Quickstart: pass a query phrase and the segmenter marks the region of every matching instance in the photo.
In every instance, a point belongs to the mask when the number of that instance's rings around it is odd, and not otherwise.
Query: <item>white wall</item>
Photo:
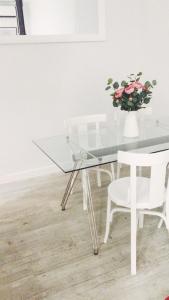
[[[158,86],[154,91],[152,104],[155,113],[169,113],[168,99],[169,77],[168,59],[169,47],[169,20],[168,16],[169,6],[169,1],[149,0],[117,0],[107,0],[107,42],[28,45],[5,45],[0,47],[0,166],[0,180],[7,178],[11,174],[45,167],[51,164],[33,145],[31,140],[40,137],[54,135],[63,130],[63,120],[69,117],[82,114],[102,112],[110,113],[112,110],[111,99],[104,90],[106,81],[109,76],[119,79],[123,79],[125,75],[132,72],[143,71],[147,79],[158,79]]]

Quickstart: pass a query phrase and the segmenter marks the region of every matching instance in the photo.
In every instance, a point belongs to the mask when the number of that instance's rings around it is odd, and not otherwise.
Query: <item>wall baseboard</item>
[[[57,175],[61,175],[63,173],[55,166],[47,166],[49,167],[45,167],[34,169],[28,170],[16,173],[13,173],[2,176],[0,176],[0,185],[5,184],[6,184],[19,181],[33,178],[37,177],[51,175],[49,174],[56,173]]]

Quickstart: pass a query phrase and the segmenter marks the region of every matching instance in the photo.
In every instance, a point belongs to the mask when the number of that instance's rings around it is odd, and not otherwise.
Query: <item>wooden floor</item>
[[[169,235],[165,228],[157,229],[158,218],[146,217],[144,229],[138,231],[137,260],[137,275],[133,277],[130,274],[130,220],[129,215],[117,215],[108,244],[104,245],[103,240],[105,225],[106,209],[107,177],[103,178],[103,188],[97,189],[94,176],[92,179],[92,188],[101,247],[99,256],[93,256],[87,215],[82,209],[82,196],[79,178],[70,200],[66,212],[61,212],[60,203],[68,177],[54,174],[48,177],[33,179],[23,182],[8,185],[0,188],[0,232],[0,300],[23,300],[27,299],[36,300],[42,299],[55,300],[145,300],[163,300],[169,293]]]

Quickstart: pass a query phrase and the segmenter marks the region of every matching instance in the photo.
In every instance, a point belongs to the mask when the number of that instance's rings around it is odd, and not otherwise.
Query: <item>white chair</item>
[[[96,115],[88,115],[76,117],[69,119],[65,121],[65,128],[68,136],[71,137],[76,137],[80,146],[85,148],[86,144],[88,147],[88,149],[94,149],[98,148],[101,144],[100,136],[100,132],[103,125],[103,124],[106,125],[107,120],[107,116],[104,114],[98,114]],[[114,166],[112,162],[111,167],[111,173],[107,170],[100,168],[101,167],[92,168],[92,170],[96,171],[97,177],[97,183],[100,188],[101,186],[101,172],[107,173],[110,177],[111,181],[115,179],[115,175]],[[83,207],[85,211],[87,209],[86,196],[86,192],[85,181],[84,179],[86,175],[87,170],[82,170],[81,175],[82,175],[83,195]],[[94,130],[94,135],[96,138],[93,145],[90,145],[90,141],[88,141],[88,135],[89,131],[93,132],[91,131]]]
[[[169,161],[169,150],[152,154],[144,154],[119,151],[118,154],[118,162],[123,163],[130,166],[130,177],[125,177],[115,180],[109,185],[108,190],[107,216],[105,237],[104,238],[104,242],[106,243],[108,238],[110,227],[110,223],[112,223],[113,215],[117,212],[127,212],[131,213],[131,273],[132,275],[136,274],[136,239],[137,227],[139,216],[144,214],[157,216],[163,219],[169,231],[168,210],[169,212],[169,188],[166,193],[165,183],[166,175],[166,168]],[[137,167],[150,167],[151,173],[150,178],[142,177],[137,177]],[[162,212],[152,210],[161,207],[162,207]],[[112,210],[111,205],[112,201],[116,206]],[[164,212],[164,202],[167,209]]]

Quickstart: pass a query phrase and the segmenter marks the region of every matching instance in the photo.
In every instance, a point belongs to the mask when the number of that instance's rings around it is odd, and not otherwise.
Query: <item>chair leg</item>
[[[162,218],[161,219],[158,224],[158,229],[160,229],[163,223],[164,222]]]
[[[136,211],[131,211],[131,273],[132,275],[136,275],[136,237],[137,229],[136,225],[137,219]]]
[[[142,177],[142,167],[139,166],[138,169],[138,176],[141,177]]]
[[[160,229],[164,221],[162,218],[161,219],[158,224],[158,229]],[[166,212],[165,214],[166,210],[166,203],[164,203],[163,208],[162,214],[163,213],[165,216]]]
[[[82,170],[81,173],[82,182],[83,196],[83,210],[87,210],[87,194],[86,179],[86,174],[87,176],[86,172],[87,172],[86,170]]]
[[[118,180],[120,177],[120,173],[122,166],[121,164],[117,162],[117,166],[116,177]]]
[[[106,229],[104,239],[104,243],[107,243],[108,238],[110,229],[110,225],[111,219],[110,220],[111,216],[111,200],[112,199],[108,198],[107,205],[107,212],[106,225]]]
[[[165,224],[166,222],[166,227],[169,232],[169,221],[167,217],[166,216],[166,220]]]
[[[101,172],[99,171],[99,167],[97,167],[98,171],[97,172],[97,183],[98,187],[101,187]]]
[[[144,214],[143,213],[139,213],[139,228],[142,229],[143,229],[144,223]]]
[[[111,163],[111,168],[112,178],[114,181],[115,178],[115,174],[114,165],[115,164]]]

